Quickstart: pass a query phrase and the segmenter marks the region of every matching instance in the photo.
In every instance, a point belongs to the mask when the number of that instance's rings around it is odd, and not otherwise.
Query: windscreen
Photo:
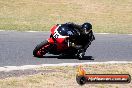
[[[76,30],[73,28],[66,25],[61,25],[58,29],[58,33],[63,36],[67,36],[74,35],[78,34]]]

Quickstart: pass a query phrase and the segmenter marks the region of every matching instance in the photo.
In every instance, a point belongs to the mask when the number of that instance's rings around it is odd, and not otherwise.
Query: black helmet
[[[91,29],[92,29],[92,25],[89,23],[85,23],[82,25],[82,29],[88,31]]]

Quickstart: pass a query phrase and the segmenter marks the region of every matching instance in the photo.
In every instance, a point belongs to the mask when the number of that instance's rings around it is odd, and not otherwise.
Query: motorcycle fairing
[[[51,28],[51,33],[53,37],[49,38],[48,41],[49,43],[54,44],[54,42],[56,42],[57,46],[57,49],[58,51],[65,50],[66,47],[67,49],[67,45],[65,43],[65,39],[69,36],[63,36],[59,33],[58,33],[57,29],[62,25],[56,25]],[[53,40],[53,38],[54,38],[54,39]],[[55,40],[56,41],[54,41],[54,40]]]

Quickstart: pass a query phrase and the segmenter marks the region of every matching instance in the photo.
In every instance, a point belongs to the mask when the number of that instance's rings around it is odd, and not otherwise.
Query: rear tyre
[[[37,45],[33,51],[33,55],[36,57],[42,58],[43,56],[44,55],[48,52],[49,44],[47,40],[46,40],[42,42],[38,45]]]

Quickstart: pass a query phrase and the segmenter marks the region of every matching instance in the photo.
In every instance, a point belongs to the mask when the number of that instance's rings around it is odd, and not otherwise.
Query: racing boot
[[[85,50],[84,49],[80,49],[79,51],[78,49],[77,58],[82,59],[83,58],[85,54]]]

